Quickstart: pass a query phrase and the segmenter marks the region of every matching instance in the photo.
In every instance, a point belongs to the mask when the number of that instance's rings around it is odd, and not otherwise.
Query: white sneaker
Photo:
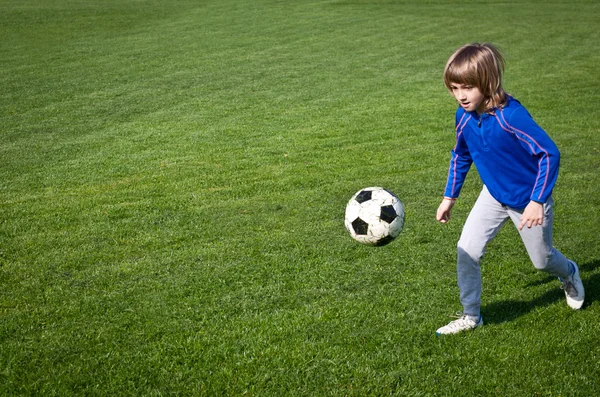
[[[569,259],[569,263],[573,266],[574,271],[573,274],[563,280],[559,278],[562,283],[562,289],[564,289],[567,302],[568,306],[576,310],[580,309],[583,306],[585,294],[583,284],[580,276],[578,267],[576,263],[570,260]]]
[[[441,335],[454,334],[464,331],[468,330],[472,330],[483,325],[483,320],[481,316],[477,317],[464,314],[459,318],[451,322],[447,325],[438,329],[436,332],[437,335]]]

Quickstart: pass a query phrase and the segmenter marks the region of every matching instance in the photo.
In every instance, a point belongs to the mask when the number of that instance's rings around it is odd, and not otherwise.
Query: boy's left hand
[[[529,229],[533,226],[542,225],[544,218],[544,208],[543,204],[531,200],[525,209],[521,217],[521,222],[518,228],[521,231],[526,224]]]

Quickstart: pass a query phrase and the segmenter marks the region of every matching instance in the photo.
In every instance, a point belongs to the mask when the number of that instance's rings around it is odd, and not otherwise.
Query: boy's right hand
[[[448,222],[450,220],[450,216],[451,210],[455,203],[455,199],[444,198],[440,204],[437,211],[436,218],[439,222],[444,223]]]

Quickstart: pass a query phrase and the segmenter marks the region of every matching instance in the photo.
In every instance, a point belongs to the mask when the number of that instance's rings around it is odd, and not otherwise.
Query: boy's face
[[[484,101],[485,97],[478,88],[473,86],[463,84],[455,83],[450,84],[450,89],[453,95],[456,99],[461,107],[463,107],[466,111],[471,112],[475,111],[479,114],[483,113],[485,106]]]

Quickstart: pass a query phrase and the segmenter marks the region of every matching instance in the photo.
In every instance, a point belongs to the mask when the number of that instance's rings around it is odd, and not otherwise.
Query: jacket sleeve
[[[459,195],[469,170],[473,161],[463,136],[463,127],[462,120],[458,120],[458,114],[457,119],[456,145],[451,152],[451,156],[448,173],[444,197],[453,198],[457,198]],[[466,124],[468,120],[464,122]]]
[[[557,180],[560,162],[560,153],[558,147],[548,135],[532,118],[525,108],[519,108],[511,117],[510,123],[520,143],[533,157],[537,158],[538,169],[537,176],[533,190],[530,199],[538,202],[545,203],[551,195]]]

